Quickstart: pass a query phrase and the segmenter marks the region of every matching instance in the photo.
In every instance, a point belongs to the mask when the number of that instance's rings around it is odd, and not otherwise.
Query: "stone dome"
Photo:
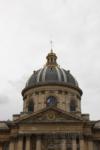
[[[51,66],[45,66],[45,67],[40,69],[36,71],[34,71],[34,72],[29,79],[26,84],[26,88],[29,87],[37,85],[48,84],[54,84],[52,83],[57,84],[66,84],[78,87],[78,82],[76,80],[71,74],[69,70],[68,71],[64,69],[59,67],[60,66],[55,66],[49,67]]]
[[[47,62],[45,66],[42,68],[36,71],[34,71],[30,78],[28,80],[26,84],[26,85],[25,89],[30,88],[35,86],[50,85],[54,85],[52,84],[59,85],[57,84],[62,85],[72,86],[78,88],[78,82],[76,80],[71,74],[69,70],[66,70],[60,67],[57,63],[57,57],[55,53],[51,50],[52,51],[48,54],[46,58],[47,58]]]

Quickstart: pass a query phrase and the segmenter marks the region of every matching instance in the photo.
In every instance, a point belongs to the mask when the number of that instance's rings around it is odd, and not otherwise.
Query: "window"
[[[28,112],[33,112],[34,110],[34,104],[32,100],[31,100],[28,105]]]
[[[70,105],[70,111],[72,112],[76,111],[76,101],[75,100],[71,100]]]
[[[47,106],[56,106],[57,105],[57,101],[55,97],[53,96],[49,96],[47,99]]]

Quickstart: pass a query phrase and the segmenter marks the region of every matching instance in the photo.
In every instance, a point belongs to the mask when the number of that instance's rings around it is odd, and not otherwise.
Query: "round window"
[[[57,101],[55,97],[53,96],[49,96],[47,99],[47,106],[54,106],[55,105],[56,106],[57,105]]]

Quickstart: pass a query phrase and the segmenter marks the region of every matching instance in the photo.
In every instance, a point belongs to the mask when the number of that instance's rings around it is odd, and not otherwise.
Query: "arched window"
[[[70,111],[72,112],[76,111],[76,101],[75,100],[71,100],[70,105]]]
[[[54,96],[50,96],[48,97],[46,102],[47,106],[57,106],[57,100]]]
[[[32,100],[31,100],[28,105],[28,112],[33,112],[34,110],[34,104]]]

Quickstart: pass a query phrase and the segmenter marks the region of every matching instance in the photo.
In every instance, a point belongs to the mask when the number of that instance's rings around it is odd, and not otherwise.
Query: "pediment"
[[[39,112],[35,113],[32,114],[27,116],[27,117],[22,118],[18,121],[21,123],[40,123],[41,121],[41,123],[45,122],[43,123],[48,122],[77,122],[82,121],[82,119],[76,116],[72,115],[69,113],[67,113],[57,108],[48,108],[50,109],[46,109]]]

